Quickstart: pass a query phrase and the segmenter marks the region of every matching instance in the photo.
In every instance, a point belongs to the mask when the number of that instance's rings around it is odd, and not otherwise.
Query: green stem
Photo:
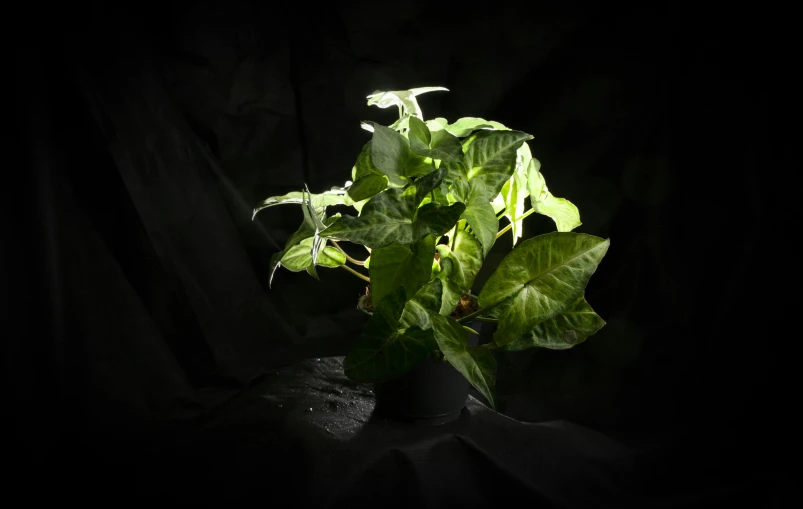
[[[487,311],[496,306],[489,306],[491,307],[481,308],[476,311],[457,320],[458,323],[463,323],[471,320],[484,321],[477,317],[483,313],[487,312]]]
[[[346,252],[336,241],[332,240],[329,241],[344,255],[347,260],[355,264],[355,265],[364,266],[365,262],[353,258],[349,256]]]
[[[506,209],[502,209],[498,215],[496,216],[498,220],[499,219],[500,219],[505,215]]]
[[[508,225],[498,232],[496,238],[500,238],[505,233],[512,228],[514,223],[527,217],[536,211],[534,209],[530,209],[520,216],[511,221]]]
[[[370,283],[370,278],[358,272],[344,264],[339,266],[344,269],[358,277],[363,280]]]
[[[494,318],[484,317],[476,317],[472,320],[476,321],[490,323],[498,323],[498,320]]]

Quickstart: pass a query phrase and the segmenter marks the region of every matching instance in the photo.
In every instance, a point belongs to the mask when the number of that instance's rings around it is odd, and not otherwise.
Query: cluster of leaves
[[[527,143],[533,136],[481,118],[462,118],[451,124],[443,117],[425,121],[415,96],[444,88],[429,87],[403,91],[377,92],[369,96],[368,104],[384,108],[398,106],[400,119],[389,127],[368,121],[361,126],[373,135],[362,148],[346,185],[316,195],[305,190],[263,200],[253,213],[275,205],[293,203],[302,205],[304,222],[272,260],[270,281],[279,266],[317,276],[316,267],[343,267],[369,282],[374,312],[343,363],[346,375],[356,381],[377,383],[399,377],[437,350],[494,405],[496,367],[491,349],[515,351],[533,347],[567,349],[583,341],[606,324],[584,300],[585,287],[609,247],[609,240],[571,231],[581,224],[577,208],[568,200],[551,195]],[[477,311],[458,319],[451,317],[462,295],[469,291],[492,245],[510,229],[514,248],[501,262],[479,292]],[[521,242],[523,219],[534,212],[553,218],[558,230]],[[496,322],[498,327],[490,344],[469,347],[468,321]],[[353,259],[339,246],[339,240],[364,245],[370,255],[364,260]],[[327,208],[334,205],[352,206],[357,215],[327,215]],[[370,278],[347,264],[368,270]],[[499,229],[502,217],[508,225]]]

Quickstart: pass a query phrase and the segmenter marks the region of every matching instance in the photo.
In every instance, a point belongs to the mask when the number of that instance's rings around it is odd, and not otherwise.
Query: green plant
[[[415,97],[421,93],[445,89],[437,86],[402,91],[376,92],[368,97],[368,104],[383,108],[398,106],[399,118],[391,127],[365,121],[362,125],[373,137],[363,146],[346,184],[315,195],[306,189],[261,201],[253,213],[278,204],[301,204],[305,221],[271,262],[270,281],[279,265],[293,271],[305,271],[317,278],[316,267],[342,267],[371,284],[359,305],[373,314],[343,362],[346,376],[358,382],[382,382],[401,376],[433,352],[456,367],[495,407],[496,366],[492,349],[515,351],[533,347],[567,349],[583,341],[606,324],[585,301],[583,290],[609,247],[609,240],[570,231],[581,224],[576,206],[551,194],[527,143],[533,136],[481,118],[462,118],[451,124],[443,117],[425,121]],[[491,275],[477,297],[469,292],[493,243],[510,230],[514,246]],[[523,219],[536,212],[554,219],[557,230],[521,242]],[[491,344],[467,346],[470,321],[493,322],[498,325]],[[364,246],[368,252],[365,261],[348,256],[338,242],[347,241]],[[326,214],[328,206],[352,206],[357,215]],[[506,218],[507,225],[500,229],[501,218]],[[360,271],[367,268],[370,278]]]

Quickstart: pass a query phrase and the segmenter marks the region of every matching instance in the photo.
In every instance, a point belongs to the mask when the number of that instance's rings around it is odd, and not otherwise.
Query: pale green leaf
[[[432,314],[431,318],[435,339],[446,360],[466,378],[487,400],[491,407],[495,408],[496,362],[492,353],[484,346],[468,347],[468,335],[466,330],[455,320],[449,317]]]
[[[420,241],[409,245],[393,243],[385,247],[374,249],[371,254],[371,262],[369,272],[371,283],[371,292],[374,305],[380,303],[385,296],[400,286],[404,287],[408,295],[413,295],[429,280],[431,273],[431,267],[435,251],[435,242],[432,235],[428,235]]]
[[[518,172],[515,172],[511,178],[505,183],[501,191],[505,208],[505,217],[513,224],[511,226],[513,247],[523,235],[523,220],[521,217],[525,211],[525,199],[527,194],[526,187],[526,180],[523,180]]]
[[[466,117],[458,120],[452,124],[445,127],[445,129],[455,136],[461,138],[469,135],[476,130],[482,129],[499,130],[507,130],[509,129],[500,123],[493,121],[489,121],[481,118],[471,117]]]
[[[555,221],[558,231],[563,232],[568,232],[581,225],[580,215],[576,206],[566,199],[556,197],[548,190],[543,176],[540,171],[540,162],[533,158],[530,162],[527,178],[527,186],[529,191],[532,208],[538,213],[551,218]]]
[[[346,194],[346,190],[335,189],[319,194],[311,194],[312,204],[319,216],[324,213],[326,207],[334,205],[338,205],[345,204]],[[280,196],[270,197],[260,202],[254,209],[252,215],[252,220],[261,210],[278,205],[285,205],[290,204],[301,205],[304,201],[304,191],[292,192]]]
[[[448,125],[448,121],[445,118],[440,117],[432,119],[425,122],[431,133],[442,130]]]
[[[425,331],[417,326],[402,328],[400,320],[406,299],[404,288],[399,287],[389,295],[378,305],[365,327],[344,359],[344,372],[347,377],[357,382],[370,383],[380,383],[402,376],[432,353],[437,348],[432,329]]]
[[[557,350],[570,348],[584,341],[603,327],[607,323],[589,306],[582,293],[568,309],[537,325],[531,330],[504,347],[505,351],[519,351],[534,347],[539,347]]]
[[[300,243],[289,248],[281,258],[281,265],[291,271],[298,272],[307,269],[312,263],[312,251],[314,239],[311,237],[301,241]],[[346,263],[345,255],[334,247],[323,245],[319,249],[317,260],[317,265],[330,268],[338,267]]]
[[[493,340],[500,345],[504,345],[513,341],[542,322],[566,310],[583,291],[588,281],[607,251],[609,240],[589,235],[570,232],[553,232],[524,241],[504,258],[485,284],[479,296],[479,308],[490,308],[504,303],[503,309],[499,314],[499,325]]]
[[[400,118],[411,116],[417,117],[423,120],[423,114],[419,105],[415,97],[424,93],[435,91],[448,91],[448,89],[441,87],[420,87],[408,90],[390,91],[376,91],[367,97],[369,106],[373,105],[382,108],[386,108],[396,106],[399,108],[399,114]]]

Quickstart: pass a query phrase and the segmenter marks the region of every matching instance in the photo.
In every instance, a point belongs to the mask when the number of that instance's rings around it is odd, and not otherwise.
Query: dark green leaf
[[[464,210],[464,204],[457,204],[447,207],[429,203],[417,209],[420,187],[410,186],[404,190],[390,189],[376,195],[365,204],[359,217],[344,215],[330,227],[320,234],[325,237],[345,239],[374,249],[384,247],[394,242],[407,245],[417,242],[429,234],[440,236],[452,227]]]
[[[371,254],[371,259],[369,272],[371,280],[371,292],[374,305],[380,303],[384,297],[399,286],[403,286],[409,295],[413,295],[429,280],[431,273],[431,267],[435,251],[435,243],[433,235],[428,235],[420,241],[409,245],[394,243],[382,248],[374,249]]]
[[[581,293],[607,251],[609,240],[589,235],[569,232],[556,232],[535,237],[523,242],[505,257],[485,284],[479,296],[479,308],[488,308],[505,303],[504,308],[499,314],[499,325],[493,340],[500,346],[510,343],[542,322],[562,312],[572,305]]]
[[[390,181],[424,175],[434,170],[432,165],[426,162],[425,158],[412,152],[408,139],[396,131],[380,124],[373,122],[366,122],[374,128],[372,143],[371,161],[376,168],[389,177]]]
[[[467,203],[470,189],[470,185],[467,178],[467,172],[463,163],[452,163],[444,162],[441,167],[447,171],[444,181],[448,187],[453,199],[460,202]]]
[[[504,347],[508,351],[519,351],[534,347],[540,347],[557,350],[570,348],[582,342],[605,326],[605,321],[598,315],[594,311],[581,294],[571,306],[564,311],[539,324],[533,329]]]
[[[495,408],[496,362],[491,352],[483,346],[473,347],[468,347],[468,338],[467,331],[456,321],[449,317],[432,314],[431,318],[435,339],[446,360],[460,372],[487,400],[491,407]]]
[[[375,309],[364,330],[356,340],[344,361],[344,371],[347,377],[357,382],[378,383],[401,377],[422,361],[435,350],[436,346],[432,330],[425,331],[416,326],[403,329],[400,322],[406,298],[403,286],[388,294]]]
[[[443,282],[439,279],[433,279],[416,292],[413,298],[406,303],[404,309],[401,319],[401,323],[403,327],[417,326],[424,330],[432,329],[430,314],[438,314],[441,308],[443,293]]]
[[[463,216],[471,227],[474,235],[481,244],[483,249],[483,256],[486,256],[495,242],[499,227],[499,222],[494,211],[493,207],[485,197],[484,181],[475,178],[470,184],[470,189],[468,198]]]
[[[510,131],[481,131],[473,135],[473,139],[466,150],[464,163],[467,169],[467,177],[470,183],[474,180],[481,180],[483,185],[477,188],[487,202],[491,202],[500,192],[503,185],[513,174],[515,167],[518,148],[527,140],[532,139],[531,135],[522,132]]]
[[[409,122],[410,130],[408,134],[410,143],[411,150],[421,156],[451,162],[458,162],[462,160],[463,153],[461,145],[459,140],[446,130],[441,130],[431,133],[429,129],[425,123],[416,117],[410,117]]]
[[[388,177],[384,175],[379,174],[377,175],[367,175],[358,179],[349,187],[348,194],[352,199],[357,202],[368,199],[385,190],[388,186]]]
[[[454,251],[447,245],[440,245],[436,246],[440,257],[442,270],[440,277],[446,277],[459,286],[461,292],[470,290],[476,276],[482,266],[483,258],[482,245],[471,235],[459,229],[455,232]]]

